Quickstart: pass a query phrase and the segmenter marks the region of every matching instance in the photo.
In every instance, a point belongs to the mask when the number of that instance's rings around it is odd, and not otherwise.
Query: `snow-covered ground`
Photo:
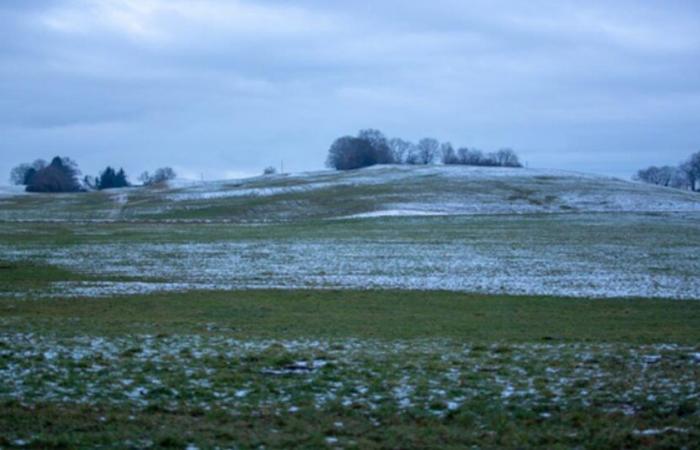
[[[553,170],[436,166],[380,166],[349,172],[324,171],[213,182],[174,182],[170,185],[79,194],[0,197],[0,252],[3,260],[37,260],[93,275],[92,282],[62,282],[34,295],[100,296],[159,291],[266,288],[439,289],[470,292],[595,297],[641,297],[700,299],[700,195],[605,177]],[[25,245],[25,237],[54,231],[26,221],[60,221],[61,230],[76,239],[67,245],[66,234]],[[234,223],[273,224],[274,237],[263,234],[250,239],[250,232]],[[128,238],[155,224],[163,229],[134,240]],[[205,234],[208,226],[228,227],[211,238]],[[123,233],[117,225],[100,225],[99,221],[125,222]],[[304,235],[294,227],[312,227]],[[202,224],[177,228],[181,222]]]
[[[351,216],[359,218],[405,215],[524,213],[542,211],[555,211],[559,208],[593,211],[700,211],[700,198],[690,193],[629,182],[609,177],[551,169],[493,168],[458,166],[375,166],[357,171],[343,172],[328,171],[310,172],[294,175],[265,177],[204,183],[187,187],[165,195],[166,201],[202,201],[235,197],[266,197],[313,192],[330,188],[404,185],[425,186],[417,198],[407,195],[398,202],[393,194],[378,206],[377,210],[360,212]]]
[[[416,209],[388,209],[384,210],[380,210],[365,213],[361,213],[348,216],[341,218],[363,218],[386,217],[395,217],[418,216],[437,216],[448,215],[448,213],[443,211],[435,211]]]
[[[331,241],[301,241],[296,243],[256,242],[217,244],[176,244],[127,246],[89,245],[55,252],[47,262],[79,270],[92,258],[96,262],[90,271],[98,274],[173,280],[168,282],[87,282],[55,284],[52,295],[103,296],[168,291],[262,288],[385,288],[541,295],[556,295],[578,297],[651,297],[689,299],[700,299],[700,266],[696,275],[681,273],[653,273],[643,252],[623,246],[595,246],[585,249],[579,246],[558,246],[541,253],[537,249],[475,248],[467,244],[363,243],[335,243]],[[692,255],[681,252],[673,256],[682,260]]]
[[[581,214],[533,218],[503,217],[407,217],[377,218],[378,222],[357,227],[355,221],[319,223],[301,231],[288,231],[285,225],[267,228],[218,225],[211,233],[197,225],[151,227],[143,237],[129,238],[140,229],[137,225],[88,229],[80,225],[60,228],[80,236],[73,245],[50,244],[24,245],[20,242],[0,244],[3,259],[40,261],[94,276],[95,281],[54,283],[48,290],[23,294],[37,296],[106,296],[160,291],[229,290],[256,288],[315,288],[448,290],[469,292],[607,298],[626,297],[700,299],[700,229],[696,224],[700,215],[637,215]],[[32,225],[24,225],[16,233],[32,232]]]
[[[0,186],[0,197],[8,197],[13,196],[20,195],[25,193],[25,187],[23,186]]]
[[[205,409],[216,407],[233,413],[247,409],[297,413],[300,404],[320,409],[339,404],[348,407],[352,405],[367,414],[381,416],[382,411],[409,412],[445,417],[450,411],[470,408],[487,397],[501,405],[540,412],[538,420],[545,421],[554,413],[571,408],[616,413],[621,417],[647,413],[651,407],[673,411],[682,403],[700,396],[697,380],[698,362],[693,356],[694,347],[671,344],[646,345],[577,343],[494,345],[488,347],[445,340],[396,341],[392,342],[354,339],[331,340],[240,340],[217,336],[183,335],[61,338],[35,333],[1,333],[0,399],[26,402],[121,406],[137,412],[155,404],[175,410],[185,405],[204,405]],[[282,367],[266,356],[273,352],[294,361]],[[691,429],[666,427],[657,432],[690,433]],[[648,435],[656,433],[657,427],[638,431]]]
[[[332,219],[349,217],[367,219],[388,216],[560,213],[575,212],[677,212],[700,211],[700,195],[683,191],[631,182],[608,177],[557,170],[501,168],[484,168],[461,166],[376,166],[360,170],[343,172],[325,171],[255,177],[246,179],[199,182],[178,180],[164,186],[140,187],[121,191],[127,195],[117,211],[114,207],[115,195],[110,193],[6,196],[0,197],[0,220],[213,220],[240,222],[269,222],[316,218]]]

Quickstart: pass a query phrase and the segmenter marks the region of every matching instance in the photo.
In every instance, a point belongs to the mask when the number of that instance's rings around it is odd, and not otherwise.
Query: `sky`
[[[108,165],[124,167],[133,181],[141,171],[172,165],[181,177],[215,179],[255,175],[271,164],[292,172],[321,169],[333,139],[366,128],[380,128],[386,135],[416,141],[425,136],[484,151],[512,147],[529,167],[566,169],[629,178],[637,169],[653,164],[676,164],[700,148],[700,3],[696,0],[599,1],[537,0],[411,0],[337,1],[305,0],[0,0],[0,184],[8,184],[10,169],[20,163],[59,155],[74,158],[84,173],[94,175]]]

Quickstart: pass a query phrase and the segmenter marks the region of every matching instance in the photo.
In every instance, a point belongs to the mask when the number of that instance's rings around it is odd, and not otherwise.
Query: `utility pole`
[[[284,165],[283,160],[281,160],[280,165],[280,174],[284,174]]]

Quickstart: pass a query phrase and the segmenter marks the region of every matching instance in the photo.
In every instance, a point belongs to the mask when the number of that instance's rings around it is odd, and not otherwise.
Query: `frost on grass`
[[[255,222],[285,221],[310,217],[330,219],[347,216],[366,219],[390,215],[451,215],[583,212],[639,212],[700,211],[700,200],[689,192],[634,183],[607,177],[555,170],[468,167],[464,166],[378,166],[355,171],[340,172],[330,171],[196,183],[176,183],[166,186],[129,189],[127,203],[119,204],[121,198],[100,194],[68,194],[46,197],[28,195],[18,196],[6,195],[0,188],[0,220],[97,220],[172,219],[190,220],[195,218]],[[323,201],[330,196],[337,201]]]
[[[637,216],[598,217],[583,215],[557,219],[501,220],[494,224],[491,220],[450,219],[446,224],[439,218],[403,219],[383,225],[365,226],[359,232],[347,224],[338,225],[331,233],[321,225],[314,236],[290,234],[279,237],[240,238],[236,236],[237,229],[227,229],[227,240],[210,240],[205,233],[198,241],[181,240],[190,233],[202,233],[201,229],[191,226],[169,228],[166,224],[157,228],[159,244],[120,239],[120,228],[115,229],[114,239],[82,234],[74,245],[23,245],[17,242],[0,246],[3,259],[44,262],[91,275],[91,281],[57,282],[39,292],[23,293],[35,296],[97,297],[179,291],[265,288],[450,290],[467,292],[604,298],[629,297],[700,299],[700,240],[694,220],[676,216],[653,218]]]
[[[140,410],[155,406],[162,409],[215,408],[235,414],[262,410],[293,414],[305,409],[352,408],[376,420],[388,412],[441,417],[468,411],[472,404],[487,404],[504,411],[527,410],[544,420],[569,409],[584,409],[610,415],[647,417],[651,412],[673,412],[682,406],[688,411],[700,409],[700,363],[692,356],[698,348],[674,345],[584,344],[531,344],[479,346],[440,340],[393,342],[349,339],[328,341],[245,341],[213,336],[140,336],[101,338],[60,338],[30,334],[5,333],[0,336],[0,400],[16,400],[26,404],[46,402],[120,406]],[[681,427],[667,426],[636,430],[640,434],[681,432]],[[649,355],[659,358],[654,364],[649,364]]]

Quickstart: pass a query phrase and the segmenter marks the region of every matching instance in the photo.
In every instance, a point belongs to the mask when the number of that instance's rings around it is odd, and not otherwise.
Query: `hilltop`
[[[87,193],[63,194],[17,194],[16,190],[0,192],[0,220],[5,220],[220,221],[243,223],[284,222],[297,220],[405,216],[615,212],[700,212],[700,196],[688,192],[601,176],[556,170],[513,168],[483,168],[460,166],[398,166],[388,165],[343,172],[328,171],[262,176],[245,179],[202,182],[172,182],[167,185],[129,188]]]

